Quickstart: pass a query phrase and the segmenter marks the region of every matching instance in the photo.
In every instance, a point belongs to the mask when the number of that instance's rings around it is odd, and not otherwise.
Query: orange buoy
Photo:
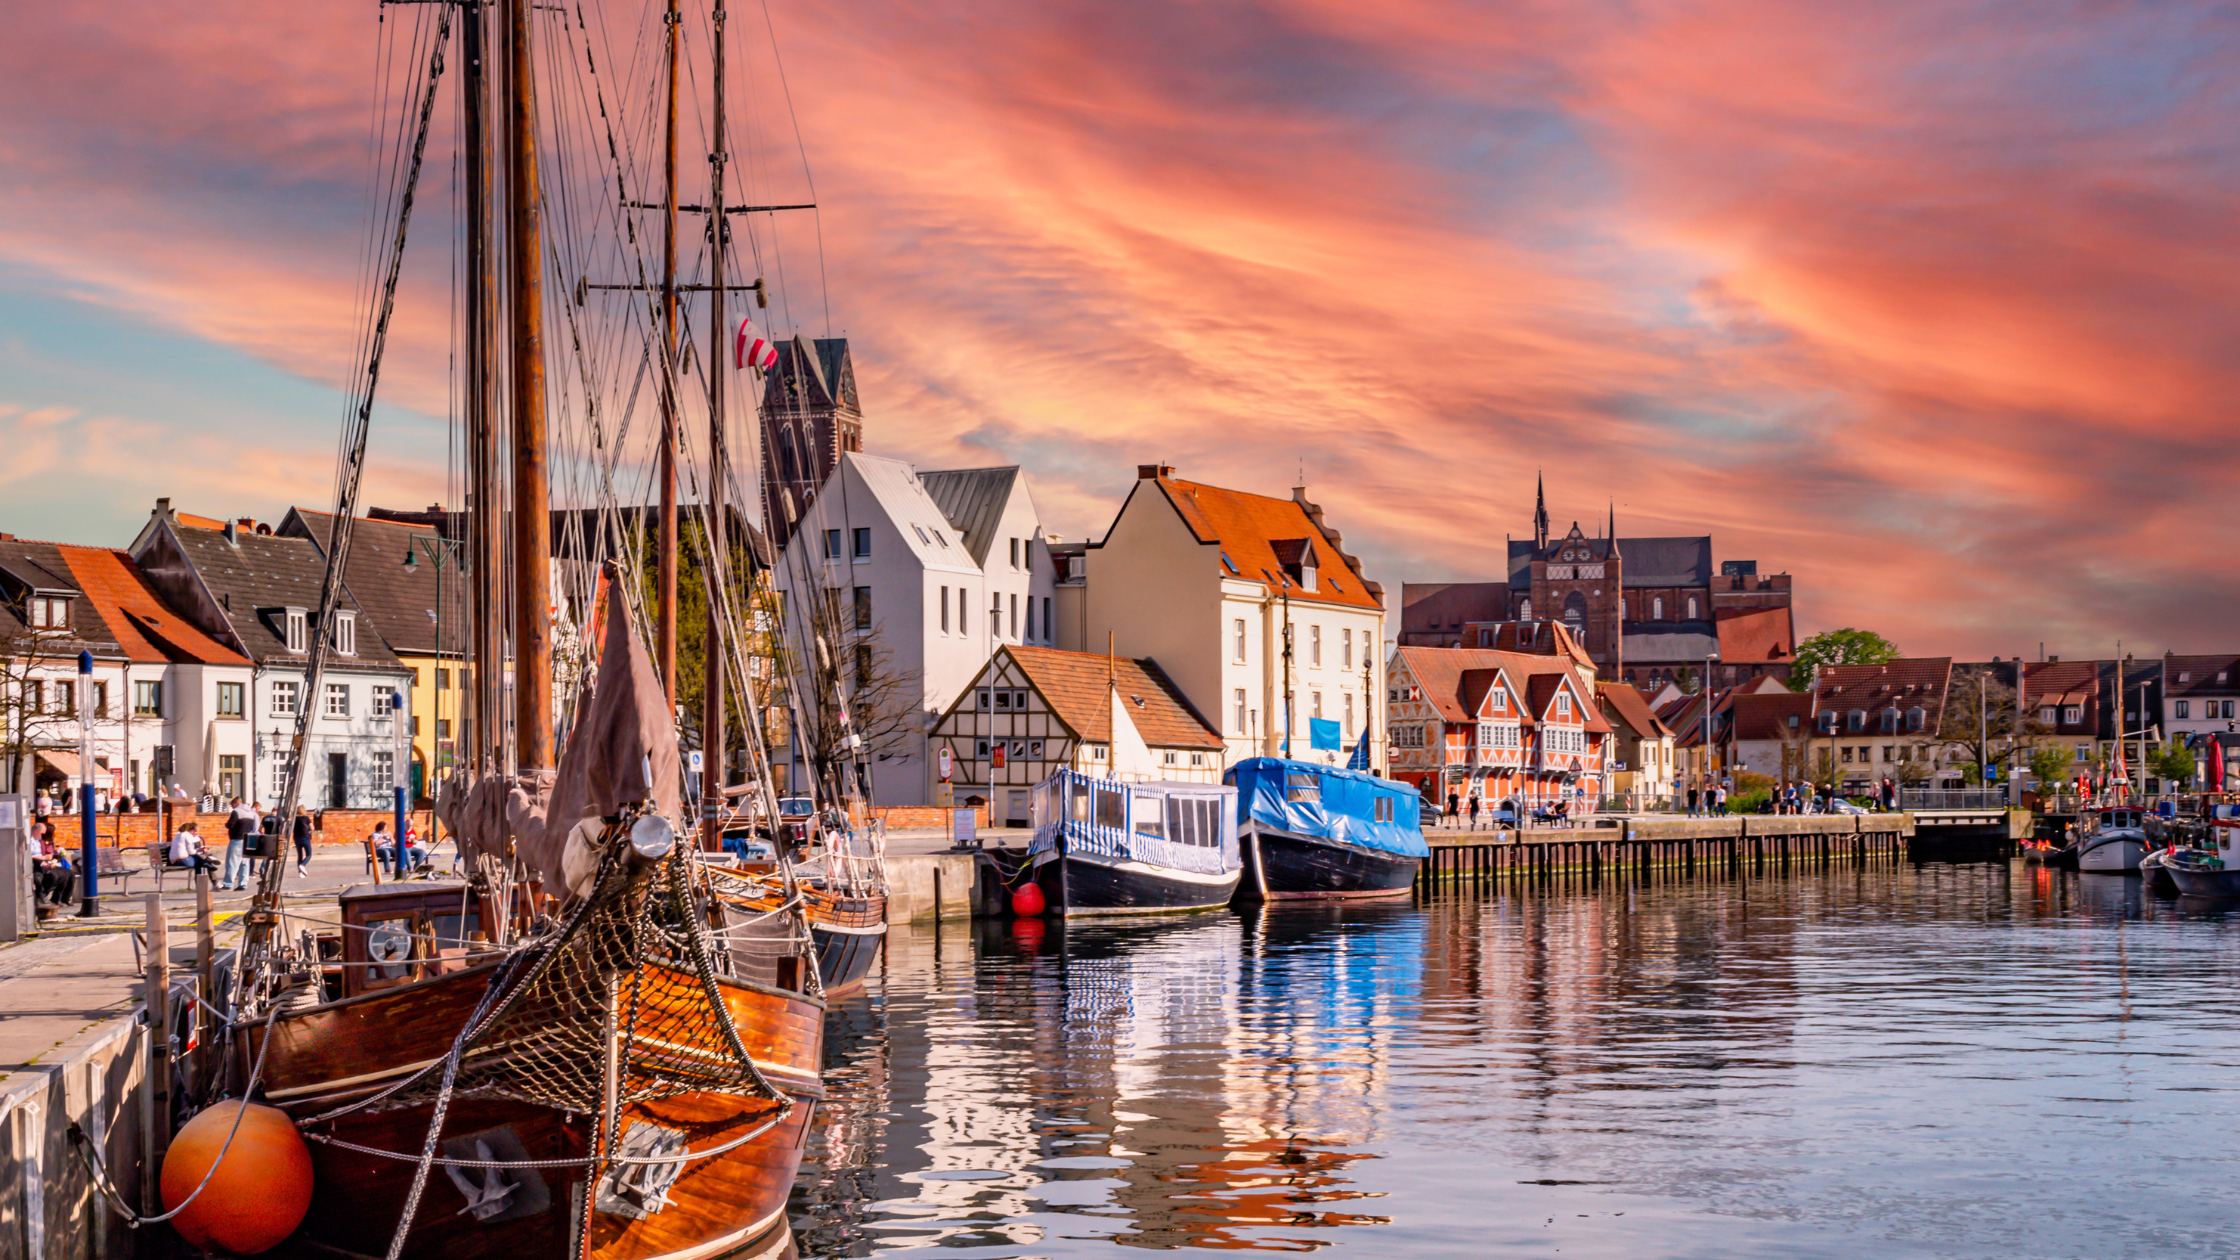
[[[1016,916],[1031,918],[1041,915],[1046,907],[1045,897],[1038,885],[1030,881],[1023,884],[1013,892],[1012,907]]]
[[[212,1105],[191,1118],[172,1140],[163,1163],[160,1185],[166,1212],[186,1201],[209,1174],[208,1184],[171,1223],[181,1237],[194,1246],[242,1255],[258,1255],[288,1238],[302,1221],[312,1200],[313,1168],[308,1148],[288,1116],[278,1108],[229,1100]],[[238,1133],[234,1132],[236,1115],[241,1113]],[[225,1158],[211,1172],[223,1149]]]

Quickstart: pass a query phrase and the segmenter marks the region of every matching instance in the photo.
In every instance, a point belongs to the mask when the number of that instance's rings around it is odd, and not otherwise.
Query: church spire
[[[1536,550],[1545,550],[1548,545],[1550,528],[1547,510],[1545,505],[1544,474],[1536,473],[1536,510],[1534,520]]]
[[[1619,556],[1619,549],[1615,526],[1614,499],[1610,500],[1607,530],[1608,547],[1607,552],[1610,557],[1615,558]]]

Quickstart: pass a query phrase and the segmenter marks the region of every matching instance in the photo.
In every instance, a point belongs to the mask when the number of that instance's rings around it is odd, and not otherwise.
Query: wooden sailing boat
[[[448,785],[443,810],[474,869],[469,882],[348,889],[329,916],[282,907],[286,862],[268,863],[235,969],[230,1090],[283,1108],[313,1147],[315,1202],[296,1239],[314,1252],[390,1257],[566,1256],[677,1260],[735,1252],[777,1235],[820,1084],[823,1001],[796,881],[784,856],[767,872],[714,872],[685,825],[673,704],[676,600],[675,389],[665,375],[659,667],[639,636],[620,582],[608,583],[601,648],[556,767],[541,276],[532,0],[461,5],[471,222],[484,212],[481,25],[487,7],[503,32],[511,340],[511,475],[499,478],[485,364],[471,367],[468,410],[478,600],[470,731],[481,773]],[[305,694],[318,694],[364,461],[373,392],[452,12],[440,16],[362,387],[354,413]],[[675,349],[674,192],[677,4],[669,2],[670,122],[665,336]],[[495,307],[494,271],[478,237],[469,247],[470,347],[489,349],[483,320]],[[708,792],[723,784],[724,669],[707,670]],[[722,13],[716,2],[713,222],[723,223]],[[709,529],[722,533],[723,390],[712,389]],[[713,249],[711,358],[723,362],[723,249]],[[710,598],[710,666],[731,629],[720,599]],[[276,816],[289,816],[302,788],[303,757],[293,758]],[[498,535],[511,510],[509,589],[498,590]],[[775,788],[749,723],[749,752],[771,807]],[[501,708],[505,673],[513,691],[510,738]],[[494,624],[501,595],[512,605],[511,627]],[[747,914],[727,908],[724,895],[757,903]],[[304,748],[311,706],[304,706],[295,748]]]

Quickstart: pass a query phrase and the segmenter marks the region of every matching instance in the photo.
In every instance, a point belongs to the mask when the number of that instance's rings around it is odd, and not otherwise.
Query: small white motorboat
[[[2174,851],[2163,855],[2163,864],[2182,895],[2240,898],[2240,850],[2240,819],[2234,816],[2240,808],[2230,805],[2216,805],[2210,811],[2204,847]]]
[[[2128,807],[2109,807],[2098,812],[2095,824],[2077,843],[2078,869],[2086,873],[2136,874],[2149,850],[2143,811]]]

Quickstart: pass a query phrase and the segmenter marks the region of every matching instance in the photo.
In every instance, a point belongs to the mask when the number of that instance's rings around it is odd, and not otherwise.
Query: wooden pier
[[[1435,829],[1424,833],[1432,851],[1417,876],[1420,891],[1444,882],[1486,885],[1502,881],[1595,882],[1607,877],[1645,880],[1657,877],[1733,876],[1774,873],[1801,868],[1905,861],[1916,827],[1911,814],[1855,816],[1735,816],[1692,819],[1614,819],[1615,825],[1493,831]]]

